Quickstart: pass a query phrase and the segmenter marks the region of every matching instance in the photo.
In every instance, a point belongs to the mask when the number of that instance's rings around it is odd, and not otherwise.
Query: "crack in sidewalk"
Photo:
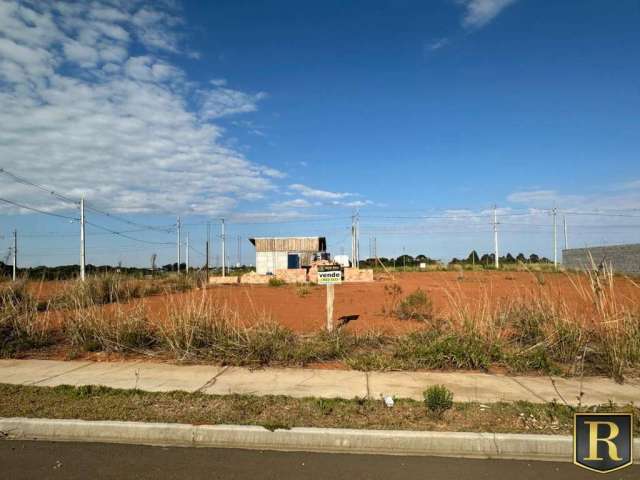
[[[67,370],[61,373],[49,376],[26,384],[27,385],[36,385],[43,382],[71,373],[95,364],[97,362],[89,362],[89,363]]]
[[[527,391],[540,400],[544,403],[547,403],[547,400],[545,398],[538,394],[533,390],[523,383],[518,381],[516,378],[507,376],[506,378],[508,378],[522,388]]]
[[[216,383],[218,377],[222,375],[224,373],[229,369],[229,366],[224,366],[222,370],[217,373],[209,380],[203,385],[194,392],[199,393],[208,388],[212,386]]]

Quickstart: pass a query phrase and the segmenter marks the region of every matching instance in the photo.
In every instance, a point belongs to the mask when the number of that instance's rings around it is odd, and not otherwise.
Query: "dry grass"
[[[444,286],[451,314],[445,316],[433,310],[429,297],[419,290],[403,297],[401,288],[395,283],[385,286],[385,315],[422,321],[424,329],[401,336],[386,336],[374,333],[358,336],[339,329],[330,335],[322,331],[307,335],[297,334],[253,308],[253,318],[240,318],[237,310],[224,301],[206,295],[167,296],[167,312],[160,320],[147,318],[144,301],[122,303],[143,293],[129,279],[113,278],[92,279],[84,286],[74,285],[67,293],[62,332],[52,332],[49,311],[41,312],[23,284],[5,284],[0,291],[0,329],[3,355],[12,355],[49,344],[53,334],[76,349],[91,351],[130,352],[168,356],[180,361],[209,361],[237,365],[304,365],[316,362],[339,361],[353,368],[368,370],[395,369],[489,369],[494,366],[502,366],[513,372],[543,372],[575,375],[606,374],[618,380],[640,369],[640,310],[633,299],[617,297],[613,273],[605,267],[585,275],[566,274],[577,293],[570,304],[549,285],[537,284],[497,304],[490,289],[485,288],[474,302],[465,297],[458,281]]]
[[[195,276],[179,275],[171,275],[149,279],[144,279],[116,273],[107,273],[88,276],[85,281],[78,280],[68,283],[65,288],[50,300],[49,308],[76,308],[86,306],[101,305],[113,303],[123,303],[134,299],[162,293],[166,294],[191,290],[197,286],[198,280]]]
[[[28,292],[25,280],[14,283],[4,283],[0,285],[0,356],[11,356],[23,351],[48,345],[51,341],[51,334],[50,317],[48,312],[39,315],[37,302]]]

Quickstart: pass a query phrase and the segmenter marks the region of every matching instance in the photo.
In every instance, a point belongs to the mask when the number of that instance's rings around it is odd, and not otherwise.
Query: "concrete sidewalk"
[[[582,404],[587,405],[611,402],[622,404],[640,402],[640,379],[630,379],[621,385],[607,378],[593,377],[574,379],[496,375],[460,372],[362,372],[350,370],[334,370],[287,368],[270,368],[251,370],[246,368],[197,365],[178,365],[140,361],[130,362],[55,361],[49,360],[0,360],[0,383],[42,386],[71,385],[99,385],[126,389],[137,388],[148,391],[167,391],[178,390],[216,394],[284,395],[293,397],[356,398],[379,398],[384,395],[421,400],[423,391],[432,384],[443,384],[453,391],[456,401],[474,401],[483,403],[523,400],[542,404],[554,400],[562,403],[578,404],[579,391],[583,391]]]

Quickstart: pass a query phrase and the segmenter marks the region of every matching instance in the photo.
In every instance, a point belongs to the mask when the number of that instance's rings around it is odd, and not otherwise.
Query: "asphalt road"
[[[245,480],[268,479],[354,479],[422,479],[435,480],[444,479],[461,480],[481,478],[519,480],[529,479],[566,480],[595,478],[602,479],[602,475],[586,471],[568,463],[455,459],[451,458],[270,452],[228,449],[151,447],[109,444],[0,441],[0,479],[158,479],[240,479]],[[640,464],[603,477],[609,479],[640,479]]]

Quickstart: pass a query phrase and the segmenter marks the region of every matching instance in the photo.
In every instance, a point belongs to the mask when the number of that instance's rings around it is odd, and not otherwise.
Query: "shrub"
[[[398,303],[395,312],[396,317],[402,320],[425,320],[433,318],[433,305],[431,300],[423,290],[417,289]]]
[[[423,392],[425,404],[429,412],[435,416],[440,417],[448,410],[452,408],[453,404],[453,393],[443,385],[433,385]]]
[[[311,290],[309,286],[304,284],[301,284],[296,287],[296,294],[300,297],[304,297],[308,296],[311,292]]]
[[[279,278],[271,276],[269,279],[268,285],[272,287],[279,287],[285,285],[286,283],[285,281]]]

